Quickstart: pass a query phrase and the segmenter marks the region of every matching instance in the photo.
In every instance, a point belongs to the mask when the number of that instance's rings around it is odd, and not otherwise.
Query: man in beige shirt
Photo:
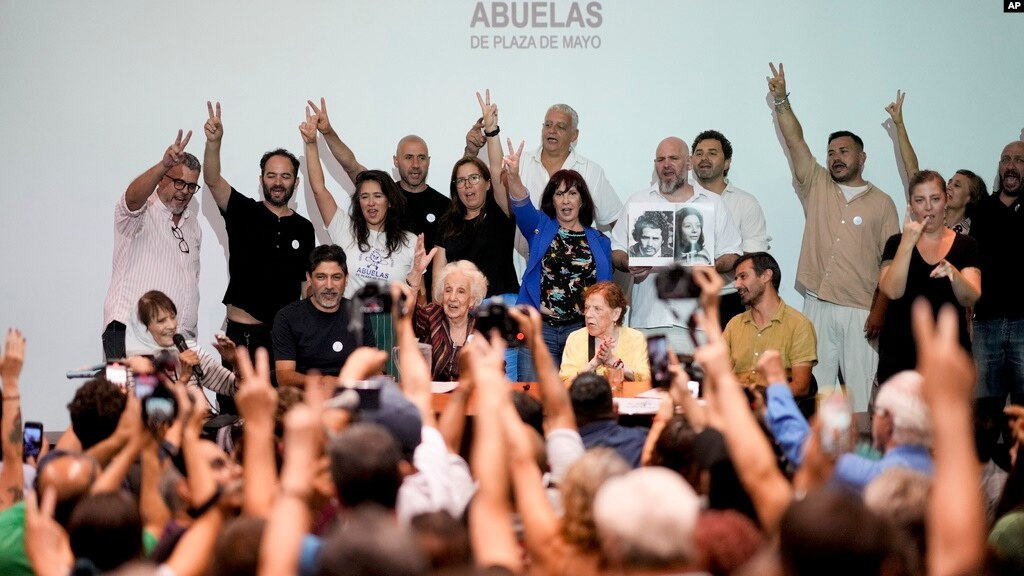
[[[777,69],[771,64],[772,75],[767,82],[774,101],[777,121],[788,151],[797,190],[806,218],[797,274],[797,285],[805,295],[804,312],[816,329],[818,362],[812,371],[819,385],[827,389],[841,375],[856,412],[866,414],[870,392],[878,361],[877,351],[873,345],[881,326],[885,308],[876,296],[883,247],[887,239],[900,230],[895,204],[891,197],[861,177],[866,157],[861,139],[850,131],[835,132],[829,136],[826,168],[815,160],[803,136],[802,128],[791,107],[782,63]]]

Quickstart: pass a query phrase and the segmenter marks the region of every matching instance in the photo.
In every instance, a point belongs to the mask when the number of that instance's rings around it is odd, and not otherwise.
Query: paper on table
[[[435,381],[431,383],[431,387],[432,393],[436,394],[447,393],[453,391],[457,387],[458,383],[457,381],[449,382],[439,382]]]
[[[613,398],[614,403],[619,414],[632,415],[652,415],[658,412],[660,404],[660,399],[654,398],[637,398]]]

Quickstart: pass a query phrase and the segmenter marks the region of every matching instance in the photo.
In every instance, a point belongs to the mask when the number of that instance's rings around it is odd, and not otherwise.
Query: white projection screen
[[[715,128],[730,137],[735,150],[729,179],[760,198],[783,275],[783,297],[798,308],[803,302],[793,283],[804,218],[773,120],[766,87],[769,61],[785,62],[792,103],[812,150],[821,158],[829,131],[845,129],[859,133],[867,145],[866,177],[892,196],[903,213],[903,180],[884,108],[901,88],[906,91],[905,118],[922,164],[948,176],[957,168],[970,168],[992,184],[1001,147],[1021,137],[1024,82],[1019,52],[1024,15],[1003,13],[1002,0],[741,1],[737,0],[554,0],[542,2],[454,0],[323,0],[219,2],[45,1],[0,0],[0,158],[3,162],[0,213],[0,328],[20,327],[28,338],[27,358],[21,384],[25,419],[44,421],[49,432],[68,425],[66,406],[80,382],[65,379],[65,371],[101,360],[102,305],[110,277],[114,204],[133,178],[157,162],[179,128],[195,131],[188,150],[202,158],[207,99],[222,102],[225,131],[222,161],[224,177],[243,193],[258,197],[259,156],[280,145],[302,155],[298,128],[307,98],[326,97],[334,126],[366,166],[390,170],[398,138],[413,132],[429,142],[432,164],[428,183],[447,194],[451,165],[462,153],[464,135],[480,112],[473,92],[489,88],[499,106],[502,135],[536,148],[545,109],[557,101],[572,104],[581,115],[577,151],[601,164],[622,199],[651,183],[653,153],[660,139],[673,134],[689,141],[701,130]],[[201,192],[202,251],[200,341],[208,344],[224,322],[222,299],[227,280],[225,226],[210,197]],[[328,240],[303,180],[294,207],[317,225],[319,242]],[[332,191],[352,190],[350,181],[321,145]]]

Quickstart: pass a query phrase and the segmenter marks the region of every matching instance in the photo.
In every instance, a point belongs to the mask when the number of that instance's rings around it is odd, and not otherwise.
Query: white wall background
[[[792,285],[804,220],[767,102],[768,61],[785,61],[793,105],[813,151],[823,155],[829,131],[849,128],[865,138],[867,155],[866,176],[904,205],[901,179],[883,108],[899,88],[908,91],[904,113],[923,166],[949,173],[966,166],[992,182],[1001,147],[1022,135],[1020,41],[1024,15],[1003,13],[999,0],[860,1],[602,0],[600,28],[470,28],[476,0],[332,0],[155,3],[123,0],[33,2],[0,0],[0,328],[19,326],[28,336],[28,355],[22,383],[25,419],[43,420],[50,431],[67,425],[66,405],[79,382],[66,381],[64,371],[100,360],[103,301],[111,273],[112,207],[131,179],[158,161],[179,127],[195,131],[189,150],[202,158],[206,99],[221,100],[226,131],[222,160],[226,178],[244,193],[257,197],[259,155],[277,146],[303,150],[297,127],[307,98],[327,97],[333,123],[366,166],[390,169],[395,143],[403,134],[418,133],[429,142],[433,163],[429,183],[446,193],[451,164],[460,156],[464,134],[479,112],[473,92],[489,87],[500,107],[502,134],[536,147],[546,106],[563,100],[581,113],[579,152],[601,163],[622,198],[649,183],[654,149],[661,138],[674,134],[689,140],[704,128],[720,129],[736,147],[730,179],[760,197],[783,273],[784,299],[801,305]],[[203,242],[200,323],[202,342],[222,327],[226,270],[224,227],[211,199],[202,193]],[[470,36],[550,35],[600,36],[599,49],[470,49]],[[303,186],[295,208],[320,225],[309,190]],[[335,193],[351,186],[341,170],[325,154]],[[565,22],[573,1],[536,3]]]

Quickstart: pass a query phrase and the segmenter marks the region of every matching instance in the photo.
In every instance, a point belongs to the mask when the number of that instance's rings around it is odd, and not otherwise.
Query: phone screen
[[[647,337],[647,342],[652,381],[652,387],[657,388],[669,388],[671,384],[671,376],[668,370],[668,344],[667,337],[663,335],[657,335]]]
[[[23,439],[23,457],[26,461],[30,457],[38,457],[42,448],[43,434],[43,427],[41,423],[35,422],[26,422],[24,426]]]

